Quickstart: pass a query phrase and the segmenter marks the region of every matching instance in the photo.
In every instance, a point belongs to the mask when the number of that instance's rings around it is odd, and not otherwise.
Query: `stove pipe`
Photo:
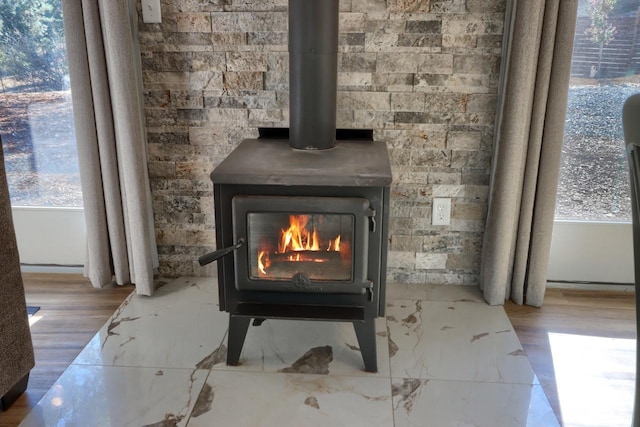
[[[293,149],[320,150],[332,148],[335,144],[336,120],[337,66],[339,0],[289,0],[289,49],[290,69],[289,73],[290,91],[290,135],[289,144]]]

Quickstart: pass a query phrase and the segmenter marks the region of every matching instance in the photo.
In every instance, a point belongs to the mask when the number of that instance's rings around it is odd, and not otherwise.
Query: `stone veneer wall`
[[[339,61],[338,128],[373,128],[375,138],[388,143],[394,177],[392,191],[388,267],[388,281],[403,283],[476,284],[486,210],[504,15],[506,0],[341,0]],[[215,246],[212,188],[208,173],[243,139],[257,137],[257,127],[288,127],[288,93],[287,0],[162,0],[163,24],[139,24],[144,85],[149,163],[161,275],[215,275],[215,264],[201,269],[195,259]],[[431,226],[431,201],[433,197],[452,197],[452,221],[450,226]]]

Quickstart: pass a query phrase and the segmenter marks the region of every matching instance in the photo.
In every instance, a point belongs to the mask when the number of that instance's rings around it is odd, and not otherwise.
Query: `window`
[[[638,15],[640,2],[636,0],[580,0],[573,54],[562,160],[556,209],[556,219],[565,220],[617,222],[631,222],[631,214],[628,167],[626,162],[621,117],[622,104],[629,96],[640,91],[640,40]]]
[[[0,0],[0,130],[11,197],[13,206],[81,207],[82,203],[75,136],[62,17],[61,0]]]

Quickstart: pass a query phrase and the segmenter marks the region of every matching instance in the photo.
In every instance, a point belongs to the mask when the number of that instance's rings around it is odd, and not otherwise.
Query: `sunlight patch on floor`
[[[39,316],[33,315],[29,317],[29,324],[30,328],[32,326],[42,318],[44,316]]]
[[[635,359],[636,347],[635,340],[555,333],[549,333],[549,341],[552,354],[562,418],[565,426],[629,426],[632,418],[635,380]]]

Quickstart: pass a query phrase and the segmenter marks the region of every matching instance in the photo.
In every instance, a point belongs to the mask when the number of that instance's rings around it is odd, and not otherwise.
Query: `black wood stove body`
[[[377,371],[374,321],[376,317],[384,315],[389,193],[391,174],[385,143],[369,141],[339,141],[333,149],[324,151],[294,150],[283,140],[246,140],[212,172],[216,213],[216,243],[219,248],[237,248],[232,255],[218,258],[218,272],[220,308],[230,313],[227,364],[237,364],[251,318],[258,319],[303,319],[353,322],[367,371]],[[286,248],[281,242],[288,239],[299,246]]]
[[[214,185],[216,243],[219,250],[200,258],[201,265],[218,260],[220,309],[229,312],[229,325],[227,363],[237,365],[251,318],[257,325],[265,319],[295,319],[351,322],[354,326],[366,371],[377,371],[374,321],[384,315],[389,203],[391,172],[386,143],[369,140],[356,130],[356,139],[336,140],[336,109],[338,14],[338,0],[289,0],[290,86],[290,128],[286,139],[273,138],[245,140],[210,174]]]

